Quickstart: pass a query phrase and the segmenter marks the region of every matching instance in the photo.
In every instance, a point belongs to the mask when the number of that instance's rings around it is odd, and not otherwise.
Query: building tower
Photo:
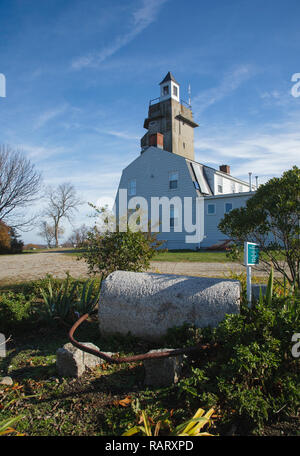
[[[169,71],[160,84],[160,97],[150,101],[149,105],[148,116],[144,122],[144,126],[148,131],[141,140],[142,153],[149,146],[156,146],[162,148],[167,151],[177,154],[189,159],[194,160],[194,128],[198,127],[198,124],[194,122],[191,106],[180,99],[180,85]]]

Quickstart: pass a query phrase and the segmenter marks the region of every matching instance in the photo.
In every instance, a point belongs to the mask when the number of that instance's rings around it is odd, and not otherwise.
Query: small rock
[[[90,369],[102,364],[106,361],[96,356],[83,351],[75,347],[70,343],[68,343],[63,346],[65,347],[57,349],[56,365],[59,376],[70,377],[80,377],[84,373],[86,369]],[[83,343],[83,345],[96,350],[100,349],[92,343]],[[112,357],[113,353],[106,353],[108,355]]]
[[[71,343],[66,343],[63,348],[59,348],[57,351],[56,365],[57,369],[59,375],[64,376],[78,377],[82,375],[84,371],[83,356],[81,351],[74,347]]]
[[[183,355],[170,357],[154,359],[148,359],[143,362],[145,370],[145,377],[144,384],[150,386],[166,386],[177,383],[180,377],[181,372],[182,368],[183,359]],[[152,350],[147,353],[161,352],[165,351],[169,351],[171,349],[161,349],[157,350]]]
[[[267,289],[267,285],[263,284],[252,284],[252,298],[254,301],[258,301],[260,296],[260,288],[262,292],[262,296],[266,296]]]
[[[1,378],[0,383],[2,385],[12,386],[13,384],[14,383],[12,378],[8,376]]]

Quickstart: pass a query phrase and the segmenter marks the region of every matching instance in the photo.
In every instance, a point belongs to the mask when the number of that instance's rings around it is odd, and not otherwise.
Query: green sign
[[[248,266],[259,264],[259,246],[256,244],[255,243],[245,242],[245,265]]]

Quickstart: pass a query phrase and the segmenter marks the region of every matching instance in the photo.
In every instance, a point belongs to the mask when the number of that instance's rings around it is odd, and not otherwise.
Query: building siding
[[[149,208],[149,220],[150,218],[150,205],[151,197],[160,197],[165,196],[170,199],[176,196],[180,197],[183,203],[184,197],[192,197],[194,201],[200,193],[196,190],[191,174],[188,161],[183,157],[155,147],[149,147],[142,154],[123,170],[116,199],[116,214],[118,217],[118,196],[120,188],[129,190],[129,184],[131,180],[136,180],[136,196],[142,196],[147,200]],[[224,216],[225,210],[225,203],[232,203],[232,208],[244,206],[251,193],[230,193],[231,185],[230,186],[231,179],[226,177],[222,176],[224,180],[229,182],[224,189],[229,190],[228,194],[210,196],[204,197],[204,233],[205,237],[201,243],[186,243],[185,236],[191,234],[184,231],[180,232],[159,233],[157,238],[166,241],[164,247],[170,249],[192,249],[208,247],[222,240],[228,239],[218,229],[218,224]],[[169,176],[170,172],[178,172],[178,185],[176,189],[169,189]],[[214,170],[207,167],[204,167],[210,186],[212,186],[214,178],[217,174]],[[216,211],[215,215],[208,215],[207,210],[208,204],[216,204]],[[195,223],[195,214],[193,214],[193,223]],[[128,193],[128,200],[132,197]],[[244,189],[247,190],[246,184]]]

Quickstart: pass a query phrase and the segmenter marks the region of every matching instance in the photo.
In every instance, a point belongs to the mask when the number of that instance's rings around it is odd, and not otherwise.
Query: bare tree
[[[29,224],[31,220],[25,218],[22,209],[37,199],[37,195],[40,188],[41,177],[40,173],[36,171],[35,166],[19,151],[14,150],[9,146],[0,145],[0,219],[12,227],[21,227]]]
[[[87,239],[87,235],[88,233],[91,229],[84,224],[83,224],[79,227],[74,229],[72,234],[71,235],[68,239],[67,244],[73,246],[79,247],[83,247],[85,242]]]
[[[49,249],[53,246],[55,239],[55,229],[54,225],[49,224],[47,221],[42,221],[40,225],[40,232],[38,233],[46,242]],[[64,230],[61,226],[58,229],[58,237],[62,236],[64,234]]]
[[[60,224],[62,219],[65,218],[70,221],[75,212],[82,203],[78,197],[77,197],[75,189],[73,185],[69,183],[63,183],[54,189],[49,187],[46,193],[47,203],[48,201],[48,206],[45,213],[51,220],[54,226],[55,246],[58,247],[58,241]]]

